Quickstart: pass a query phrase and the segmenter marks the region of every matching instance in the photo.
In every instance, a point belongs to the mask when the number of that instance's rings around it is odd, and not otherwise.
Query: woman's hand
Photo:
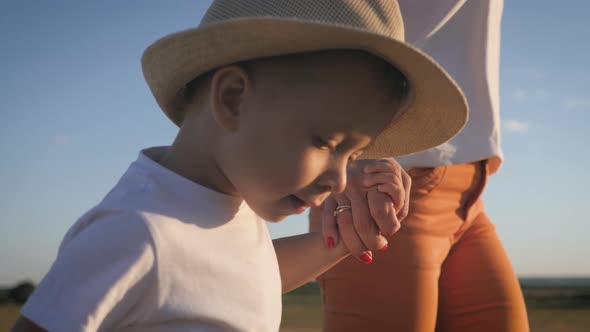
[[[349,169],[347,186],[344,192],[340,194],[335,194],[326,200],[322,221],[322,230],[325,241],[328,247],[334,247],[341,239],[355,257],[367,264],[372,262],[372,250],[385,250],[387,246],[387,239],[394,235],[401,226],[400,222],[407,216],[409,207],[409,197],[411,185],[411,178],[393,158],[388,159],[356,161],[354,166]],[[350,205],[351,209],[342,211],[337,216],[333,215],[337,206]]]

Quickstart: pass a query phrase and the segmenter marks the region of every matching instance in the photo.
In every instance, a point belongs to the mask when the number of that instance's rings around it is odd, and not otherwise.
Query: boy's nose
[[[328,187],[330,192],[336,193],[340,193],[344,191],[346,187],[347,177],[346,173],[347,169],[347,165],[348,164],[344,163],[340,165],[335,165],[335,167],[329,169],[325,175],[325,179],[324,184]]]

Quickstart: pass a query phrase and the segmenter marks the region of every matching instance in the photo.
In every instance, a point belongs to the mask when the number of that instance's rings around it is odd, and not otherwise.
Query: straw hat
[[[376,158],[396,156],[418,152],[440,145],[455,136],[465,125],[468,115],[468,106],[462,91],[449,75],[433,60],[422,52],[404,42],[404,25],[397,1],[393,0],[214,0],[198,27],[169,35],[155,42],[144,51],[142,63],[144,76],[157,102],[165,113],[175,124],[180,125],[182,118],[178,94],[188,82],[211,69],[241,61],[288,54],[335,49],[355,49],[369,52],[391,63],[407,77],[412,100],[410,108],[386,128],[363,154],[362,158]]]

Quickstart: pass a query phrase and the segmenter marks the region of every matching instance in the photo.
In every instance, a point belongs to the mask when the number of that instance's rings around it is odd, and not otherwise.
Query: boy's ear
[[[238,129],[241,112],[243,107],[244,95],[248,88],[249,78],[245,70],[239,66],[233,65],[218,69],[213,76],[211,81],[210,90],[211,110],[216,121],[222,128],[230,131],[234,131]]]

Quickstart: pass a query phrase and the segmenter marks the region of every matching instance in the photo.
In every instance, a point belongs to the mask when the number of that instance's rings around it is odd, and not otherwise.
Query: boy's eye
[[[325,140],[318,136],[314,135],[312,138],[312,144],[316,147],[322,149],[329,150],[333,149],[332,148],[329,143],[325,141]]]

